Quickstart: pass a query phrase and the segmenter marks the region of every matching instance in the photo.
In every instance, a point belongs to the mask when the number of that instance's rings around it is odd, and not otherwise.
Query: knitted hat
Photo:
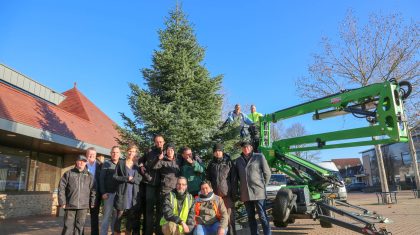
[[[219,151],[218,150],[223,152],[223,150],[224,146],[220,143],[216,143],[213,147],[213,152]]]
[[[166,149],[171,148],[175,151],[175,145],[173,143],[169,143],[166,145]]]
[[[249,145],[250,145],[252,144],[248,141],[242,141],[240,145],[241,147],[245,147]]]

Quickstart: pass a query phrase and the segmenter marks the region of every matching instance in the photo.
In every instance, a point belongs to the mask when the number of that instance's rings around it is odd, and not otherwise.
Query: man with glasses
[[[200,159],[198,157],[194,157],[192,154],[191,148],[187,147],[183,147],[181,151],[182,155],[181,171],[181,175],[186,178],[187,178],[188,184],[188,192],[194,196],[198,195],[198,194],[200,190],[200,185],[204,178],[203,177],[204,168],[202,164]]]
[[[176,188],[168,193],[165,198],[163,205],[163,216],[160,222],[162,226],[162,231],[164,235],[176,235],[189,234],[192,230],[194,226],[194,213],[189,213],[192,208],[194,201],[193,196],[187,192],[188,185],[187,184],[187,179],[184,177],[179,177],[176,184]]]

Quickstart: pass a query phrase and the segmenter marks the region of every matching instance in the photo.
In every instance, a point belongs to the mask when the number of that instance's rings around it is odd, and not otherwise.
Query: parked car
[[[266,186],[266,191],[268,199],[273,199],[276,197],[277,193],[278,190],[287,185],[287,180],[286,175],[282,174],[272,174],[269,182],[267,188]]]
[[[367,186],[366,183],[360,182],[355,182],[357,183],[353,183],[346,186],[348,192],[349,191],[363,191],[366,187]]]
[[[347,192],[346,188],[344,184],[344,181],[340,174],[338,169],[334,162],[330,161],[326,161],[324,162],[316,163],[320,166],[330,171],[339,179],[342,184],[343,185],[339,187],[335,187],[332,185],[328,186],[326,193],[336,193],[338,196],[337,200],[338,199],[342,201],[347,201]]]

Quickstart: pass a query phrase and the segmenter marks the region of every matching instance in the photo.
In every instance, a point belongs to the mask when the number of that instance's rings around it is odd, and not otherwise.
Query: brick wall
[[[0,219],[33,215],[48,215],[52,214],[55,210],[55,206],[56,202],[55,197],[52,193],[34,193],[32,194],[26,193],[22,194],[0,194]]]

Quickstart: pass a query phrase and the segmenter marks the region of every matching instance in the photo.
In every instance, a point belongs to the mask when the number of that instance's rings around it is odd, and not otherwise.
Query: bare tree
[[[291,138],[300,137],[308,134],[304,126],[300,123],[297,123],[293,124],[285,130],[284,134],[284,138]],[[306,151],[302,152],[298,151],[300,152],[294,152],[295,155],[301,158],[303,158],[309,161],[319,161],[320,157],[319,156],[319,151]],[[305,144],[299,144],[301,145],[296,145],[291,147],[298,148],[302,148],[306,146]]]
[[[371,15],[367,24],[361,28],[350,10],[340,27],[339,40],[334,43],[327,37],[322,38],[323,52],[313,55],[313,63],[309,65],[308,70],[309,76],[299,78],[296,82],[297,91],[300,97],[307,99],[313,99],[333,94],[345,89],[360,87],[394,78],[399,81],[404,80],[410,81],[414,87],[413,94],[409,97],[408,106],[416,108],[407,110],[410,123],[418,123],[420,118],[418,107],[420,106],[419,99],[420,72],[419,51],[420,43],[418,22],[412,22],[405,24],[400,14],[393,14],[386,16]]]
[[[367,25],[361,26],[350,10],[340,26],[339,39],[334,43],[326,37],[322,40],[323,49],[321,53],[313,55],[314,62],[308,66],[309,76],[300,78],[296,82],[297,91],[300,96],[307,99],[313,99],[336,93],[345,88],[356,88],[366,86],[370,84],[387,80],[394,78],[399,81],[404,80],[410,81],[413,86],[413,92],[406,104],[408,106],[407,113],[410,127],[419,121],[420,117],[418,109],[419,105],[419,77],[420,72],[419,51],[420,44],[419,33],[419,22],[413,22],[405,23],[400,14],[382,15],[371,14]],[[383,165],[380,146],[375,146],[381,175],[382,191],[388,191],[385,172],[381,172]]]
[[[281,139],[284,132],[284,127],[282,122],[279,122],[275,123],[271,123],[271,133],[270,131],[271,136],[271,140],[274,141],[279,140]]]

